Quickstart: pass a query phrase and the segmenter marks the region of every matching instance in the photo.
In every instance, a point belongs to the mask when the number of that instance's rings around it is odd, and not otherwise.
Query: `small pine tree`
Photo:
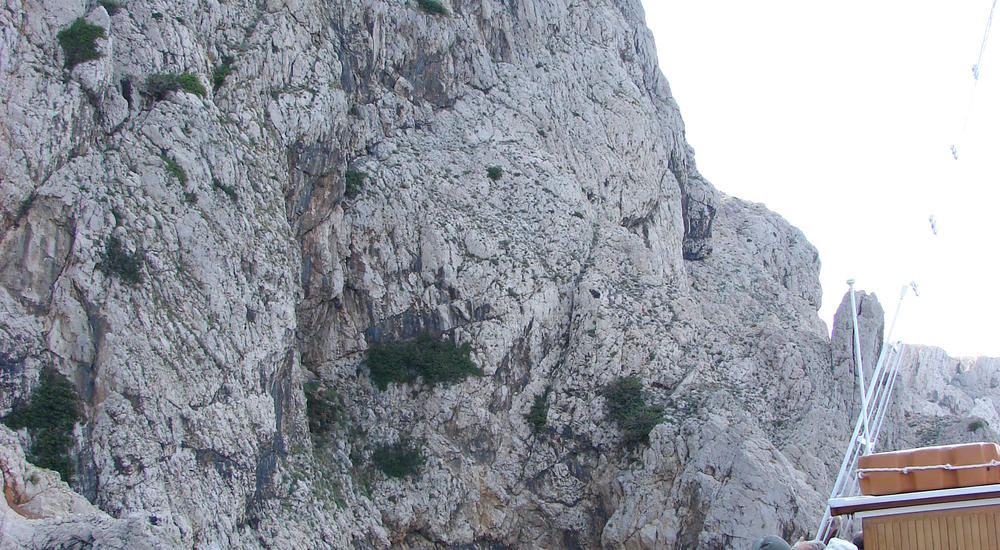
[[[73,444],[73,428],[82,416],[82,406],[74,385],[51,366],[42,370],[38,386],[32,391],[27,403],[19,407],[2,419],[3,423],[14,429],[27,428],[32,441],[28,454],[29,460],[38,466],[58,471],[64,481],[70,481],[74,474],[74,468],[69,456],[69,452]]]

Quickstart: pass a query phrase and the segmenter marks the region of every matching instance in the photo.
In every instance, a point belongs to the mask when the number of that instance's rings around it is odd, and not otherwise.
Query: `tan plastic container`
[[[881,495],[1000,483],[1000,467],[991,465],[992,461],[1000,462],[1000,445],[986,442],[914,449],[868,455],[859,458],[858,467],[860,474],[859,482],[862,493],[866,495]],[[949,469],[946,465],[957,466],[980,465],[977,467],[964,469]],[[896,471],[864,471],[889,467]]]

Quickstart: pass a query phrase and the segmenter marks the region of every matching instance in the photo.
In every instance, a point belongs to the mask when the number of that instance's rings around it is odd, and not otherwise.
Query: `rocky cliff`
[[[800,232],[763,207],[720,194],[700,176],[637,0],[433,0],[100,1],[6,0],[0,14],[0,120],[0,406],[5,412],[26,402],[48,366],[70,379],[82,401],[82,416],[72,435],[73,488],[100,510],[75,505],[98,545],[131,538],[151,547],[238,547],[741,548],[765,531],[789,536],[813,530],[851,424],[849,395],[838,386],[852,367],[835,359],[819,318],[818,255]],[[468,347],[481,375],[450,384],[374,383],[365,350],[428,333]],[[5,456],[8,496],[0,531],[7,546],[55,544],[67,496],[27,514],[17,502],[32,485],[18,447]],[[647,401],[663,409],[646,445],[623,447],[621,427],[609,419],[605,387],[624,375],[641,379]],[[419,475],[392,478],[373,466],[375,452],[401,440],[416,446],[423,464]],[[327,425],[309,427],[304,386],[325,406]],[[93,27],[93,56],[66,32]],[[536,402],[544,405],[537,425],[525,420]]]

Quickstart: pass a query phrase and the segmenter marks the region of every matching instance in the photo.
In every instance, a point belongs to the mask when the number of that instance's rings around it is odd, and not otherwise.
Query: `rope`
[[[871,468],[858,469],[857,475],[859,479],[868,473],[881,472],[890,472],[907,474],[912,471],[918,471],[940,469],[951,471],[982,468],[987,468],[1000,466],[1000,461],[995,460],[991,460],[987,463],[964,465],[960,465],[956,466],[949,463],[938,465],[915,466],[897,467]]]

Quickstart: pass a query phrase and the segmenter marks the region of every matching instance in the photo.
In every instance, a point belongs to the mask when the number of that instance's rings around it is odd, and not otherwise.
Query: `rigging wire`
[[[968,126],[969,119],[975,103],[976,91],[981,72],[983,59],[986,49],[990,34],[993,18],[998,0],[993,0],[986,24],[984,32],[976,62],[972,67],[973,81],[968,104],[965,114],[959,139],[963,138]],[[957,144],[952,144],[950,149],[954,160],[958,161],[959,153]]]
[[[976,63],[972,68],[975,81],[978,82],[982,60],[986,47],[991,27],[993,16],[997,2],[997,0],[994,0],[991,7],[987,22]]]

